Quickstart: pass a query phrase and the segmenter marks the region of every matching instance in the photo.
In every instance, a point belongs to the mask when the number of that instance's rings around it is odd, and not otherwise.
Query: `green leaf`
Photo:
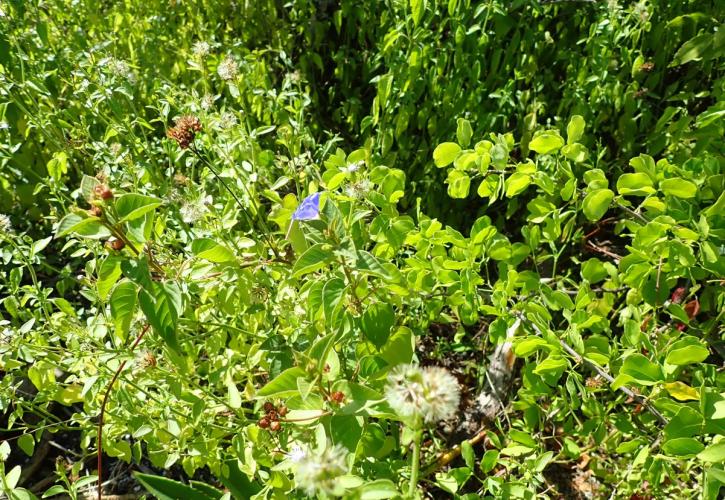
[[[405,363],[410,363],[413,357],[414,351],[414,340],[412,332],[408,327],[399,327],[396,331],[388,340],[380,353],[380,357],[386,361],[390,366],[394,366]]]
[[[233,262],[236,258],[234,253],[228,248],[209,238],[201,238],[193,241],[191,245],[192,252],[199,258],[215,263]]]
[[[586,123],[583,117],[579,115],[573,115],[570,119],[567,128],[567,143],[571,144],[575,143],[580,140],[583,135],[585,128]]]
[[[670,348],[666,358],[666,363],[677,366],[703,362],[709,355],[709,350],[696,338],[692,336],[687,336],[675,342],[674,342]]]
[[[379,350],[385,345],[389,337],[395,321],[395,317],[393,307],[387,303],[374,303],[365,310],[361,319],[361,329],[368,340]]]
[[[115,202],[115,207],[121,222],[133,220],[143,216],[162,204],[161,200],[157,198],[132,193],[121,195]]]
[[[652,180],[646,173],[627,173],[622,175],[621,175],[617,181],[617,191],[622,195],[648,195],[654,193],[655,191]]]
[[[636,382],[642,385],[654,385],[664,380],[662,368],[658,365],[649,361],[644,355],[638,353],[629,356],[625,359],[619,373],[626,375]]]
[[[100,299],[105,301],[111,289],[121,275],[122,274],[121,265],[122,258],[115,256],[110,256],[101,263],[98,273],[98,279],[96,283],[98,294]]]
[[[467,197],[469,193],[471,178],[465,173],[458,170],[451,170],[448,175],[446,182],[448,185],[448,194],[451,198],[458,199],[463,199]]]
[[[164,477],[134,472],[133,474],[135,478],[145,488],[159,500],[177,500],[181,499],[188,500],[209,500],[215,498],[193,488],[180,482]]]
[[[458,144],[451,142],[444,142],[436,147],[433,153],[434,164],[439,168],[446,167],[454,161],[462,149]]]
[[[422,18],[425,11],[426,4],[426,0],[410,0],[411,13],[415,26],[418,26]]]
[[[268,397],[273,396],[281,398],[296,395],[298,392],[297,378],[306,378],[307,374],[302,368],[297,367],[293,367],[284,371],[268,383],[257,392],[257,397]]]
[[[298,277],[319,270],[332,260],[333,256],[330,245],[321,243],[318,243],[307,249],[298,259],[293,268],[293,276]]]
[[[400,276],[397,267],[389,263],[387,264],[393,268],[391,270],[377,258],[368,252],[363,250],[359,250],[355,253],[357,258],[355,265],[357,271],[379,277],[387,281],[397,281]]]
[[[323,302],[323,308],[325,319],[332,326],[334,317],[334,312],[341,301],[346,287],[344,280],[340,278],[333,278],[325,283],[322,294]]]
[[[704,445],[695,439],[687,437],[677,438],[666,441],[662,446],[662,450],[667,454],[673,456],[678,456],[682,457],[689,456],[693,456],[698,454],[704,449]]]
[[[398,497],[401,495],[393,482],[387,479],[379,479],[367,483],[357,489],[358,496],[355,497],[364,500],[379,500]]]
[[[70,213],[61,220],[56,231],[56,237],[61,237],[73,233],[91,239],[99,239],[108,238],[111,234],[110,230],[104,225],[98,217],[84,217],[75,213]]]
[[[558,377],[567,368],[567,362],[563,357],[557,354],[551,354],[534,368],[533,373],[540,375],[552,374]]]
[[[532,336],[516,341],[514,344],[514,353],[520,357],[527,357],[541,349],[549,349],[550,347],[547,341],[537,336]]]
[[[588,193],[584,199],[582,205],[583,211],[586,217],[591,221],[596,221],[602,218],[607,211],[614,197],[613,191],[606,189],[596,189]]]
[[[101,184],[99,180],[92,176],[84,175],[81,180],[80,189],[82,195],[85,200],[89,203],[93,202],[95,197],[94,192],[95,188]]]
[[[586,147],[579,143],[565,145],[561,150],[562,155],[571,160],[577,163],[581,163],[587,160],[589,153]]]
[[[671,179],[666,179],[660,182],[660,189],[663,193],[680,198],[687,199],[695,197],[697,193],[697,186],[691,181],[681,178],[669,178]]]
[[[564,140],[557,131],[548,131],[540,134],[533,138],[529,145],[530,149],[540,154],[549,154],[557,151],[565,144]]]
[[[717,463],[725,461],[725,441],[720,441],[720,442],[707,446],[704,450],[697,454],[697,458],[703,461],[711,463]]]
[[[507,178],[505,182],[506,196],[510,198],[516,196],[522,192],[530,185],[531,181],[531,175],[520,172],[514,172],[511,176]]]
[[[473,132],[470,122],[466,119],[462,118],[457,118],[457,140],[460,145],[465,148],[469,146]]]
[[[592,258],[583,263],[581,270],[581,276],[592,284],[597,283],[607,277],[608,273],[603,263],[598,258]]]
[[[129,280],[124,280],[115,287],[110,298],[111,315],[114,321],[116,335],[122,341],[126,339],[135,311],[137,300],[137,285]]]
[[[685,64],[692,61],[698,61],[706,57],[712,57],[714,37],[713,33],[704,33],[694,37],[683,44],[674,55],[672,61],[669,65],[671,67]]]
[[[663,432],[668,439],[697,436],[701,433],[704,420],[702,415],[697,411],[691,407],[683,406],[664,428]]]
[[[181,297],[181,292],[177,285],[167,282],[165,283],[153,283],[153,295],[146,290],[142,290],[139,299],[142,310],[156,333],[160,335],[167,345],[175,351],[179,352],[179,345],[176,336],[176,330],[178,318],[180,313]]]
[[[35,441],[32,434],[22,434],[18,439],[17,443],[21,450],[28,456],[32,456],[35,448]]]

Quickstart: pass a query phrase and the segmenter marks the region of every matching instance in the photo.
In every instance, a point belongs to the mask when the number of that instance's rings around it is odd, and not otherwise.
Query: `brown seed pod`
[[[345,397],[344,393],[340,391],[334,391],[330,396],[330,400],[338,404],[342,403],[344,401]]]
[[[89,215],[97,217],[101,216],[103,212],[101,207],[94,205],[88,211]]]
[[[95,186],[93,190],[95,197],[105,200],[109,200],[109,199],[113,198],[113,192],[104,184],[100,184]]]
[[[281,423],[278,421],[274,421],[269,424],[269,429],[274,432],[277,432],[281,430]]]
[[[124,241],[119,239],[116,239],[112,241],[111,240],[110,245],[112,249],[118,251],[122,250],[125,246],[125,242]]]
[[[261,428],[269,428],[271,424],[270,420],[266,417],[262,417],[258,422],[258,426]]]
[[[277,413],[278,413],[280,417],[285,417],[288,413],[289,409],[285,406],[281,406],[277,409]]]
[[[265,402],[263,406],[263,409],[265,413],[268,413],[274,410],[275,408],[274,404],[270,402]]]

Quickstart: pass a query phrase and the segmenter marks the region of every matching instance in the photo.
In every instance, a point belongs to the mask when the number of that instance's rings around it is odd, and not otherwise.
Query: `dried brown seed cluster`
[[[265,414],[258,422],[258,426],[263,429],[268,429],[273,432],[277,432],[281,430],[281,425],[280,418],[284,418],[288,414],[288,409],[285,405],[276,406],[270,402],[266,402],[263,406],[263,410]]]
[[[113,193],[107,185],[103,184],[98,184],[93,188],[93,193],[95,197],[104,200],[108,200],[113,198]]]
[[[175,120],[175,126],[167,130],[167,137],[177,142],[182,149],[188,148],[195,138],[196,134],[202,130],[202,124],[198,117],[191,115],[184,115]]]
[[[118,251],[122,250],[125,246],[125,242],[122,240],[118,239],[108,240],[107,245],[111,247],[113,250]]]
[[[335,391],[330,394],[330,400],[336,404],[340,404],[344,401],[345,397],[344,393],[340,391]]]

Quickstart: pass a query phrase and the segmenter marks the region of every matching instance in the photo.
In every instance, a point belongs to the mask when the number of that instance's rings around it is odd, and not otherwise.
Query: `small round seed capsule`
[[[277,432],[281,430],[281,423],[278,421],[274,421],[269,424],[269,429],[274,432]]]

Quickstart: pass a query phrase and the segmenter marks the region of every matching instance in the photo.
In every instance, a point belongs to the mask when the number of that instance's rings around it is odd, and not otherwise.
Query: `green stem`
[[[414,498],[416,493],[420,466],[420,452],[421,446],[422,430],[417,430],[413,439],[413,446],[411,462],[411,472],[408,495],[408,498]]]

